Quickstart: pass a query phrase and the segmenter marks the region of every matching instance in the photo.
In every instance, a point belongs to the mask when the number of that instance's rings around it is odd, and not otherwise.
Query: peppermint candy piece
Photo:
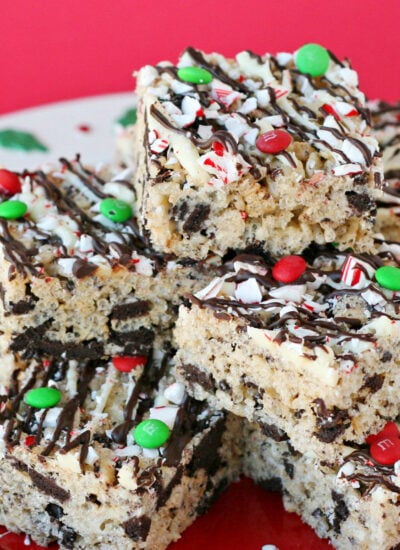
[[[155,154],[159,154],[166,150],[168,148],[169,144],[168,140],[164,138],[158,138],[153,141],[153,142],[150,147],[151,152]]]
[[[352,256],[348,256],[342,268],[341,282],[349,286],[356,287],[354,286],[362,287],[367,279],[363,269],[359,267],[361,266],[365,267],[365,264],[363,264],[356,258]]]

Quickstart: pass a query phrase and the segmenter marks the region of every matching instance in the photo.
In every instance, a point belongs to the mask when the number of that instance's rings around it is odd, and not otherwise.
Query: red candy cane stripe
[[[328,104],[323,104],[322,107],[323,110],[327,113],[333,116],[336,120],[340,120],[340,116],[332,106]]]
[[[169,143],[168,140],[162,138],[158,138],[151,144],[150,149],[152,153],[158,154],[164,151],[168,148]]]
[[[346,260],[342,268],[342,272],[341,281],[349,286],[354,286],[360,283],[365,281],[366,279],[365,275],[360,267],[356,267],[361,263],[355,258],[350,255]]]

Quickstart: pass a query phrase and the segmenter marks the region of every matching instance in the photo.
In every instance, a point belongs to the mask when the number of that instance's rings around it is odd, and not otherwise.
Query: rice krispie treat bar
[[[210,252],[223,256],[229,249],[242,250],[255,244],[275,254],[299,253],[311,243],[337,242],[342,249],[356,244],[361,252],[371,247],[371,227],[375,212],[372,190],[381,183],[381,166],[376,139],[370,135],[369,116],[363,95],[358,88],[358,77],[347,61],[342,62],[319,45],[306,45],[295,54],[285,53],[260,56],[248,51],[241,52],[232,60],[215,53],[209,55],[188,47],[176,66],[168,62],[142,68],[137,75],[138,114],[136,128],[136,170],[134,178],[138,199],[138,221],[156,250],[175,253],[178,257],[205,258]]]
[[[206,403],[197,402],[186,394],[183,386],[170,373],[170,349],[152,351],[147,356],[115,357],[102,360],[87,359],[78,361],[62,357],[45,356],[27,363],[20,360],[7,382],[0,386],[0,523],[12,531],[28,533],[37,543],[44,545],[57,541],[61,549],[165,549],[203,511],[229,482],[236,478],[239,466],[236,445],[238,438],[238,422],[224,413],[211,411]]]
[[[146,238],[139,233],[135,218],[135,193],[129,181],[129,172],[113,174],[110,169],[91,171],[84,167],[78,157],[72,162],[62,159],[58,167],[47,167],[47,171],[19,174],[0,169],[0,260],[2,267],[0,274],[0,317],[2,330],[9,338],[11,350],[26,353],[36,349],[43,353],[57,354],[66,353],[71,357],[99,357],[105,354],[142,352],[151,347],[155,328],[169,329],[175,318],[177,307],[185,292],[200,288],[209,278],[210,269],[168,256],[157,255],[148,248]]]
[[[399,513],[398,508],[400,500],[400,447],[399,430],[395,423],[389,422],[380,433],[370,435],[365,443],[357,448],[344,448],[345,459],[337,463],[320,462],[307,453],[302,454],[295,450],[290,441],[270,426],[247,424],[244,430],[244,472],[266,488],[282,490],[285,509],[300,514],[303,520],[314,528],[320,538],[329,538],[334,547],[340,550],[396,550],[400,545]]]
[[[381,193],[377,197],[378,203],[377,218],[376,223],[377,231],[382,233],[385,238],[399,242],[400,240],[400,103],[394,104],[390,104],[380,101],[376,101],[369,104],[372,114],[372,121],[374,133],[380,145],[383,155],[385,182]]]
[[[400,385],[399,372],[400,314],[399,308],[400,270],[398,260],[387,244],[386,251],[374,256],[338,252],[333,247],[323,253],[310,251],[309,264],[302,256],[287,256],[277,262],[265,261],[259,256],[240,255],[221,267],[221,276],[215,279],[203,290],[190,298],[191,305],[181,307],[175,333],[179,348],[176,359],[178,376],[187,384],[192,395],[247,419],[275,424],[289,435],[294,446],[302,452],[311,451],[321,458],[332,460],[341,454],[343,441],[363,442],[368,432],[379,430],[390,417],[398,414]]]

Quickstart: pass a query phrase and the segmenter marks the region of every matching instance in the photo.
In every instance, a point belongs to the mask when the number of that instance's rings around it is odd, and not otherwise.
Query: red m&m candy
[[[121,372],[129,372],[135,368],[139,366],[144,366],[148,357],[136,355],[138,356],[118,356],[112,358],[112,362],[115,368]]]
[[[0,169],[0,192],[9,195],[13,195],[17,193],[21,192],[21,186],[19,178],[16,174],[8,170],[4,169]]]
[[[370,446],[370,451],[371,457],[381,464],[390,465],[400,460],[400,438],[386,437]]]
[[[391,465],[400,460],[400,447],[399,430],[394,422],[389,422],[377,435],[370,435],[367,439],[367,441],[370,445],[370,453],[373,459],[375,459],[378,463],[386,465]]]
[[[291,141],[291,136],[287,131],[279,129],[275,129],[264,133],[259,136],[256,141],[256,147],[261,151],[265,153],[276,154],[285,150],[290,145]]]
[[[289,283],[293,282],[299,278],[303,274],[306,269],[307,265],[305,260],[300,256],[292,255],[284,257],[275,264],[272,270],[272,275],[275,280],[284,283]]]

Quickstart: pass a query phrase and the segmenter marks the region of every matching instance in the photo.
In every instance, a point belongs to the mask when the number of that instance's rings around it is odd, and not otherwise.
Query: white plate
[[[13,170],[19,171],[25,169],[34,170],[47,161],[55,161],[60,157],[73,158],[76,153],[81,153],[83,161],[87,164],[96,164],[100,162],[111,162],[114,157],[114,143],[117,121],[127,110],[135,106],[135,100],[133,92],[128,92],[90,97],[50,104],[34,108],[23,110],[0,116],[0,131],[8,129],[32,133],[36,138],[48,148],[47,152],[34,151],[28,152],[13,150],[0,146],[0,166]],[[82,131],[81,126],[86,126],[89,131]]]

